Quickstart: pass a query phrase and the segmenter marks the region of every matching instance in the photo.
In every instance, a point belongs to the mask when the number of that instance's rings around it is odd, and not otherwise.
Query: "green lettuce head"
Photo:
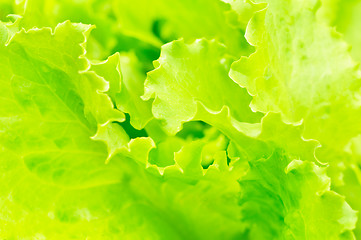
[[[361,73],[358,62],[361,58],[359,26],[361,0],[268,0],[252,2],[248,0],[138,0],[134,1],[116,0],[0,0],[0,240],[112,240],[116,239],[143,240],[183,239],[316,240],[361,239],[360,211],[361,207]]]

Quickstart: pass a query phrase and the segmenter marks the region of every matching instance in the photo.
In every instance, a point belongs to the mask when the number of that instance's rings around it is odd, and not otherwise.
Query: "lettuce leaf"
[[[306,161],[295,160],[291,161],[283,151],[276,150],[270,158],[257,161],[250,164],[250,170],[240,181],[242,195],[240,201],[244,220],[250,223],[250,227],[247,233],[247,238],[253,239],[340,239],[340,234],[347,236],[351,234],[350,230],[354,229],[357,216],[355,212],[347,205],[343,197],[330,190],[330,180],[326,175],[325,169],[320,168],[313,163]]]
[[[26,0],[22,1],[0,0],[0,170],[0,239],[309,239],[353,239],[360,237],[361,226],[359,221],[361,181],[361,147],[359,85],[358,49],[350,50],[348,44],[357,45],[357,18],[352,9],[358,2],[342,3],[336,0],[308,1],[287,1],[271,0],[256,2],[238,0],[154,1],[93,0],[89,1],[57,0]]]

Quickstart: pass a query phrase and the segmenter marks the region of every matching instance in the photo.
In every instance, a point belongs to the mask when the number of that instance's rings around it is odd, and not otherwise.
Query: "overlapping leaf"
[[[336,1],[324,1],[320,10],[318,1],[282,1],[271,0],[266,3],[253,3],[249,1],[143,1],[129,2],[120,0],[100,1],[52,1],[33,0],[12,2],[0,1],[0,16],[3,21],[8,13],[20,13],[9,17],[16,22],[0,23],[0,99],[0,238],[9,239],[250,239],[352,239],[357,217],[351,206],[359,210],[360,175],[359,130],[358,71],[340,35],[324,24],[337,25],[351,44],[357,41],[350,18],[341,19],[341,9],[347,9],[355,2],[335,6]],[[57,25],[66,19],[98,25],[93,36],[88,37],[92,26],[67,22]],[[162,46],[160,58],[154,63],[155,69],[146,75],[162,44],[173,41]],[[247,57],[253,48],[244,41],[243,33],[247,25],[247,41],[256,48],[256,52]],[[234,65],[228,78],[231,63],[243,55]],[[319,161],[330,162],[330,167],[320,165]],[[357,49],[351,53],[357,60]],[[354,232],[359,235],[359,225]]]

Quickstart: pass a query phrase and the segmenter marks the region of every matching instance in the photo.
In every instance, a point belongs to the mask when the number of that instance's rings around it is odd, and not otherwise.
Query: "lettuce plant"
[[[82,239],[93,240],[132,239],[271,239],[300,240],[361,239],[361,224],[358,220],[361,207],[361,103],[360,86],[361,36],[359,32],[361,0],[266,0],[253,2],[240,0],[130,0],[0,0],[0,240],[19,239]]]

